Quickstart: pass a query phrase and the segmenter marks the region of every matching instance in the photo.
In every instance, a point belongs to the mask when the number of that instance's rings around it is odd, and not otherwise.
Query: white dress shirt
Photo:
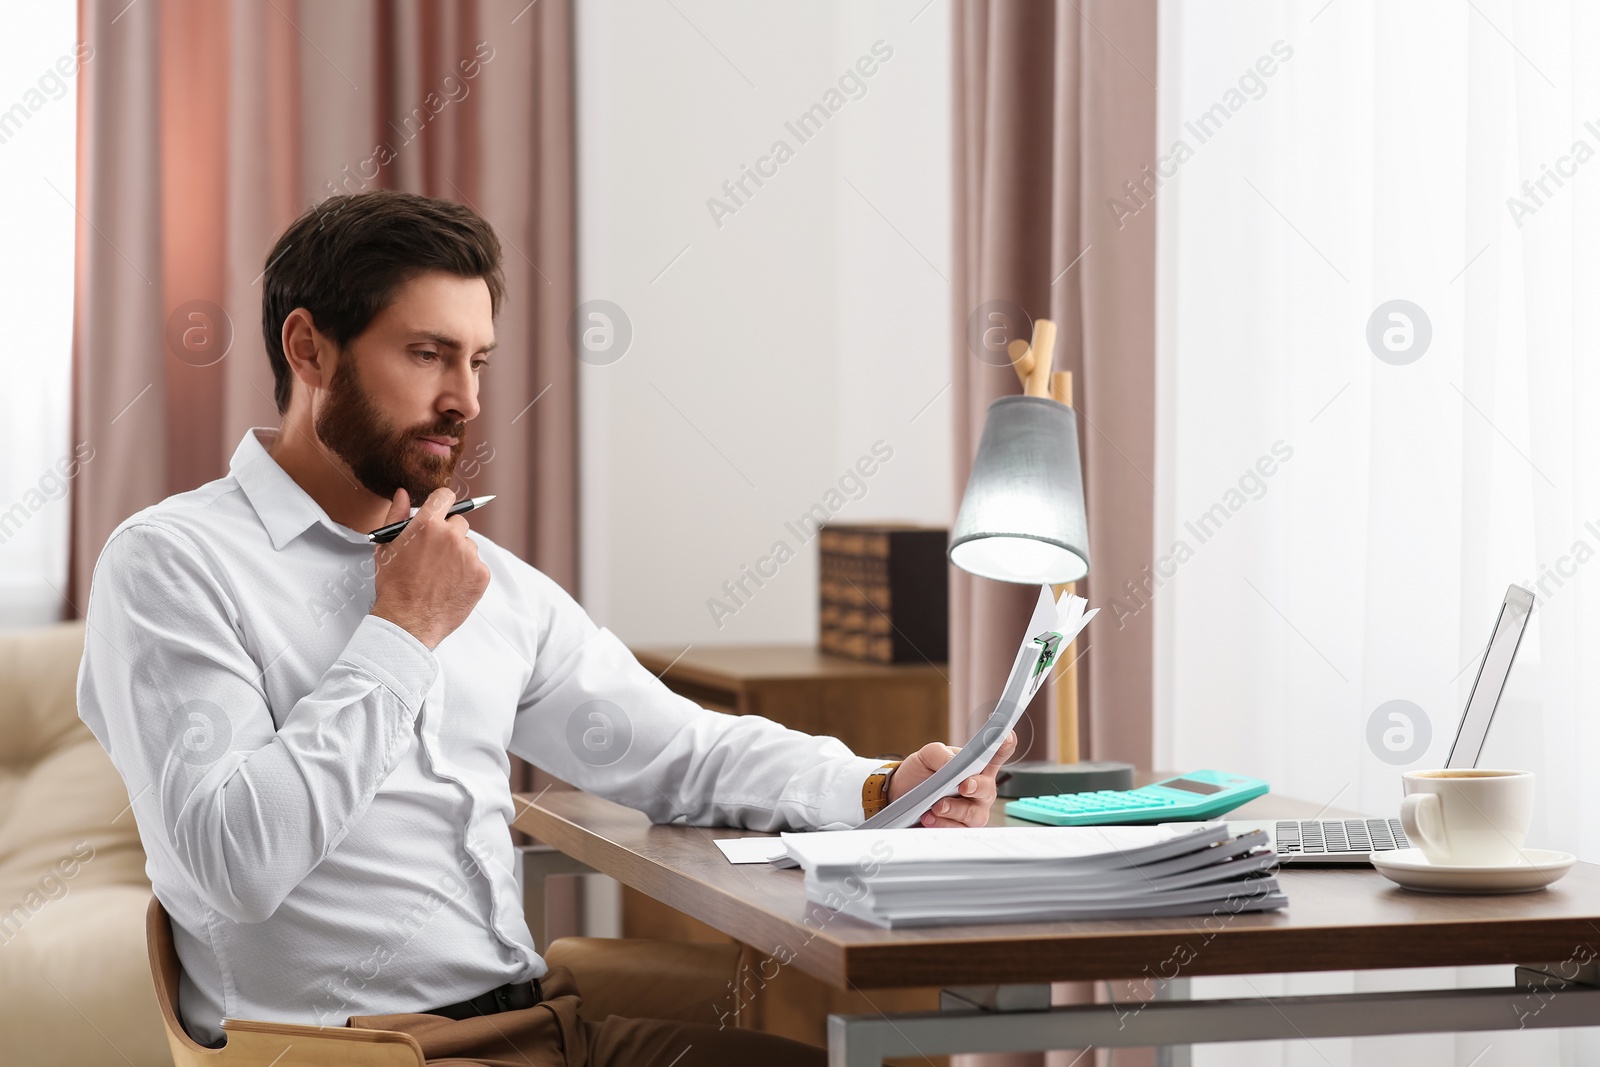
[[[642,810],[654,821],[740,825],[759,830],[841,827],[862,819],[861,787],[882,761],[854,756],[839,740],[794,732],[761,717],[715,714],[668,690],[554,581],[477,532],[470,533],[493,577],[467,621],[432,650],[399,626],[373,615],[373,547],[362,533],[334,522],[268,453],[276,429],[247,431],[231,459],[229,475],[136,513],[113,531],[95,567],[77,695],[79,711],[126,781],[155,893],[170,914],[183,971],[178,1010],[189,1032],[202,1042],[219,1043],[224,1016],[339,1026],[351,1015],[423,1011],[547,973],[524,918],[513,865],[508,751],[586,790]]]

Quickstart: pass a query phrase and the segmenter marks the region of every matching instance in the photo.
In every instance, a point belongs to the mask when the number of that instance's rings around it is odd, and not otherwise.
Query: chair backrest
[[[177,1007],[181,965],[177,956],[169,918],[158,898],[152,893],[146,916],[147,947],[158,1003],[176,1067],[189,1067],[194,1064],[215,1064],[222,1049],[212,1049],[198,1043],[187,1033],[177,1015]]]
[[[175,1067],[415,1067],[425,1067],[422,1050],[416,1039],[407,1032],[229,1019],[222,1023],[228,1042],[220,1048],[209,1048],[192,1039],[182,1025],[177,1010],[181,963],[176,952],[170,920],[158,898],[152,895],[146,917],[147,945],[157,999]]]

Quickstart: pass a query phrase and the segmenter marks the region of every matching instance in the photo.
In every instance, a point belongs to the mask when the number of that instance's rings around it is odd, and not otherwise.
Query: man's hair
[[[400,287],[423,272],[438,271],[485,280],[490,293],[493,313],[497,315],[504,297],[500,244],[491,226],[472,208],[446,200],[389,190],[329,197],[303,214],[281,236],[267,257],[263,283],[262,326],[267,351],[275,377],[275,401],[281,416],[288,411],[294,377],[282,347],[283,323],[295,308],[306,308],[317,328],[342,349],[363,332],[394,299]]]

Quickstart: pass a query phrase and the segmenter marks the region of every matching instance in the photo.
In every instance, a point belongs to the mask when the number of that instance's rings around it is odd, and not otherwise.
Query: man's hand
[[[940,799],[920,818],[921,825],[932,827],[980,827],[987,824],[991,807],[996,797],[996,773],[1014,752],[1018,741],[1014,732],[1009,734],[989,764],[980,772],[963,780],[959,786],[959,795]],[[890,803],[928,778],[952,759],[958,749],[932,741],[904,760],[893,772],[887,784]]]
[[[464,515],[444,516],[456,500],[450,488],[434,490],[399,536],[392,543],[376,545],[375,602],[370,613],[396,623],[432,650],[464,622],[486,591],[490,578],[489,568],[480,560],[476,543],[468,536],[469,527]],[[392,500],[385,524],[402,520],[411,515],[406,490],[401,487]]]

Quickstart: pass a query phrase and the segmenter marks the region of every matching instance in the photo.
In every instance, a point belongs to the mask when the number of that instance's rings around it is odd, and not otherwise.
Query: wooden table
[[[747,831],[651,825],[641,813],[583,793],[551,793],[527,805],[515,824],[575,859],[680,910],[771,957],[747,994],[782,966],[792,966],[837,988],[865,990],[922,985],[948,986],[944,1011],[830,1017],[829,1046],[834,1067],[874,1064],[891,1055],[1184,1044],[1199,1042],[1600,1025],[1600,982],[1594,962],[1600,947],[1600,866],[1580,863],[1557,885],[1537,893],[1499,896],[1423,895],[1400,889],[1370,869],[1285,869],[1278,875],[1291,904],[1280,912],[1142,920],[979,925],[889,931],[806,902],[800,872],[728,864],[712,841]],[[1152,983],[1205,975],[1453,966],[1522,963],[1516,986],[1328,996],[1148,1001],[1049,1008],[1049,981],[1151,978]],[[1316,806],[1268,795],[1238,810],[1239,818],[1313,817]],[[735,1010],[740,991],[731,991],[723,1013]]]

